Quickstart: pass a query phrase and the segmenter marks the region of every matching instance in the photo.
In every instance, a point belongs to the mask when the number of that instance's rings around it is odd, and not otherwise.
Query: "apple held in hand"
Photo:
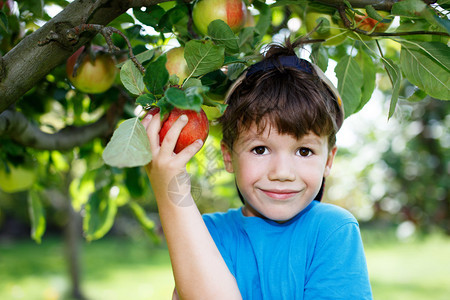
[[[199,0],[194,6],[192,14],[194,25],[203,36],[207,34],[208,25],[213,21],[217,19],[223,20],[231,28],[233,32],[238,32],[244,25],[246,21],[247,11],[245,4],[242,0]]]
[[[208,136],[209,130],[209,122],[207,117],[204,111],[197,112],[192,110],[183,110],[175,107],[169,114],[167,118],[163,121],[159,135],[161,144],[163,140],[168,131],[176,120],[183,114],[188,117],[188,122],[182,130],[176,144],[174,151],[176,153],[178,153],[191,144],[200,138],[204,142]],[[160,111],[159,107],[155,107],[149,110],[147,114],[155,115]]]
[[[74,67],[78,58],[83,52],[85,47],[83,46],[75,52],[67,61],[66,68],[67,77],[75,87],[82,92],[94,94],[102,93],[109,89],[114,84],[117,69],[115,65],[115,62],[112,56],[105,53],[98,53],[92,62],[90,56],[87,52],[86,54],[76,71],[76,76],[73,76]],[[102,50],[102,48],[98,46],[91,46],[95,52]]]
[[[177,75],[179,79],[179,84],[182,84],[183,82],[189,75],[188,67],[186,61],[184,57],[184,48],[182,47],[178,47],[170,50],[166,52],[167,61],[165,65],[166,68],[169,73],[169,75]]]

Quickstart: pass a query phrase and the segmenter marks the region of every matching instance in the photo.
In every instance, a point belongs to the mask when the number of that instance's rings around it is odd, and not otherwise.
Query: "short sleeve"
[[[206,214],[202,216],[211,236],[212,237],[228,268],[234,277],[236,273],[235,271],[235,267],[231,258],[228,250],[224,245],[228,244],[233,242],[233,240],[229,241],[225,241],[227,235],[223,231],[224,225],[221,231],[218,230],[221,225],[215,223],[220,223],[222,218],[217,218],[217,216],[213,214]]]
[[[347,222],[328,234],[324,238],[322,243],[317,245],[312,259],[307,269],[305,288],[304,300],[331,299],[344,299],[361,300],[372,299],[372,294],[368,274],[366,260],[358,224],[355,222]]]

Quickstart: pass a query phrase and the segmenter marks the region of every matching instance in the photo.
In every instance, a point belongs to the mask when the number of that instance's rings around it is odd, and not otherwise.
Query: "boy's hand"
[[[177,154],[173,153],[178,138],[182,129],[187,124],[188,120],[186,115],[180,116],[167,133],[161,145],[159,143],[159,132],[161,128],[160,113],[153,116],[149,114],[144,119],[142,123],[146,129],[152,155],[152,160],[145,168],[156,196],[160,195],[164,198],[169,197],[171,183],[181,182],[184,184],[177,184],[177,193],[178,197],[190,194],[190,185],[189,176],[186,171],[186,164],[201,148],[203,143],[200,139],[190,145]]]

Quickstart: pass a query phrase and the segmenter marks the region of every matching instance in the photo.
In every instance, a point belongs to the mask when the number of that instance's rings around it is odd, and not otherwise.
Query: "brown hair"
[[[267,123],[275,127],[280,134],[289,134],[299,139],[310,132],[312,132],[319,136],[328,136],[329,149],[334,146],[336,140],[335,136],[342,122],[341,111],[335,97],[315,72],[309,73],[294,67],[286,67],[276,62],[281,56],[295,56],[295,48],[302,43],[301,39],[293,43],[286,39],[285,45],[274,44],[270,46],[264,57],[263,61],[273,61],[276,67],[266,71],[260,70],[244,78],[231,92],[226,99],[227,107],[225,112],[218,120],[222,127],[223,141],[231,150],[240,133],[249,129],[252,124],[256,125],[259,135],[263,132]]]

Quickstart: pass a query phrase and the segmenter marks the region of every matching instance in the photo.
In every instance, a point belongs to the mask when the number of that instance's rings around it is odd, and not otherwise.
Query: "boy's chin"
[[[254,216],[272,220],[278,223],[283,223],[289,221],[304,209],[304,207],[296,208],[266,207],[262,209],[256,209],[247,203],[244,211],[244,215],[249,216]]]

